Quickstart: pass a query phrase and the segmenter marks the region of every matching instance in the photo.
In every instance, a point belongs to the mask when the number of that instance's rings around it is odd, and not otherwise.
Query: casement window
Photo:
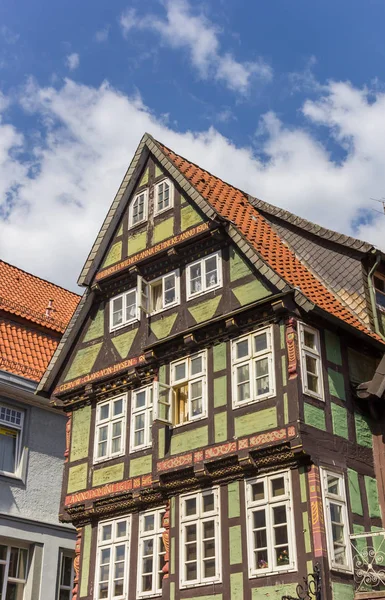
[[[27,577],[28,561],[28,549],[15,546],[2,545],[0,541],[0,598],[6,600],[18,600],[24,598],[24,590]]]
[[[301,367],[303,392],[309,395],[320,399],[324,399],[324,395],[322,377],[322,364],[319,331],[299,322],[299,329],[301,356]]]
[[[349,532],[349,521],[347,507],[345,484],[344,478],[342,474],[329,471],[321,468],[322,487],[325,517],[328,553],[329,558],[330,568],[342,571],[352,572],[352,559]]]
[[[114,330],[134,322],[140,319],[140,308],[137,296],[137,287],[115,297],[110,300],[110,331],[114,331]]]
[[[161,595],[162,591],[163,569],[165,562],[165,548],[162,535],[165,530],[162,526],[162,521],[165,510],[164,508],[154,510],[150,510],[139,514],[139,549],[138,570],[137,597],[141,598],[152,597],[156,595]]]
[[[275,392],[275,382],[273,348],[273,334],[272,327],[268,327],[233,340],[232,345],[232,367],[233,389],[233,403],[234,407],[240,406],[269,397],[274,396]]]
[[[147,284],[147,290],[146,294],[148,298],[149,306],[148,313],[154,314],[179,304],[180,300],[180,287],[179,270],[176,270],[152,281]]]
[[[143,222],[147,220],[148,204],[148,190],[146,189],[136,195],[130,205],[129,210],[129,227],[134,227],[134,226]]]
[[[72,600],[72,592],[74,585],[74,558],[73,554],[62,550],[59,556],[59,579],[57,595],[57,600]]]
[[[131,426],[130,451],[136,451],[151,446],[152,440],[151,429],[152,431],[153,411],[153,384],[136,390],[133,390],[131,394]]]
[[[126,394],[100,403],[96,407],[96,425],[95,436],[94,463],[123,455],[125,451],[126,408]]]
[[[187,279],[186,283],[187,291],[187,300],[188,300],[222,286],[222,272],[221,255],[220,251],[186,266]]]
[[[173,197],[174,189],[173,185],[169,179],[165,179],[155,185],[155,214],[161,213],[165,211],[173,206]]]
[[[181,587],[186,587],[221,581],[221,571],[220,550],[221,552],[219,509],[219,488],[213,488],[209,490],[184,495],[180,497],[180,522],[181,532],[180,545],[180,563]]]
[[[172,421],[173,425],[177,425],[206,416],[207,411],[206,370],[206,351],[204,351],[181,360],[176,361],[171,363],[170,368],[171,403]]]
[[[246,480],[246,498],[249,572],[250,577],[292,570],[296,570],[295,543],[292,509],[290,475],[288,472]]]
[[[14,475],[18,475],[20,463],[22,434],[23,428],[24,413],[22,411],[0,403],[0,473]]]
[[[127,517],[99,523],[98,530],[95,593],[95,600],[122,600],[127,598],[128,590],[129,559],[130,547],[130,539],[131,517]]]
[[[379,273],[378,273],[373,277],[375,291],[376,301],[377,306],[382,310],[385,311],[385,276]]]

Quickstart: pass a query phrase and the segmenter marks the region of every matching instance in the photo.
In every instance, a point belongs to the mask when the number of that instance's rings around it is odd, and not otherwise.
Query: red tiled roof
[[[59,338],[52,337],[48,334],[34,329],[30,326],[16,322],[12,322],[6,319],[0,319],[0,369],[35,381],[39,381],[43,374],[59,342]]]
[[[159,146],[176,167],[209,203],[215,211],[223,217],[233,222],[242,235],[249,241],[268,265],[288,283],[297,288],[312,302],[329,313],[361,331],[383,342],[379,336],[371,331],[323,285],[282,240],[256,208],[251,205],[246,194],[185,159],[158,142]]]
[[[24,271],[18,268],[0,260],[0,310],[23,318],[58,332],[64,331],[81,297],[76,294]],[[50,299],[52,303],[52,310],[47,310]]]

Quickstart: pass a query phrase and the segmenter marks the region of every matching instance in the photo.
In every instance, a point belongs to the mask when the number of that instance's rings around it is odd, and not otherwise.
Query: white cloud
[[[34,153],[26,164],[22,153],[32,141],[26,132],[24,138],[13,124],[0,123],[0,256],[5,260],[72,288],[140,139],[145,131],[186,157],[251,194],[333,229],[358,236],[385,248],[385,217],[371,210],[374,204],[369,198],[383,196],[385,188],[385,94],[381,92],[375,94],[355,88],[348,83],[330,83],[320,98],[305,102],[302,109],[307,121],[306,128],[286,127],[273,112],[265,114],[259,126],[258,153],[250,147],[237,147],[212,127],[201,133],[173,131],[168,122],[151,114],[138,96],[130,98],[113,89],[106,83],[96,89],[67,80],[60,88],[43,88],[31,82],[20,97],[23,110],[36,113],[42,125],[40,140],[34,138]],[[325,145],[317,140],[320,125],[341,149],[341,159],[333,161]],[[357,229],[354,225],[362,214],[367,218]]]
[[[8,27],[6,25],[2,25],[0,28],[0,34],[6,44],[12,45],[16,43],[19,39],[21,35],[13,31]]]
[[[121,15],[120,22],[124,36],[127,36],[132,29],[138,29],[156,31],[161,37],[163,43],[174,49],[179,49],[183,48],[188,51],[192,65],[196,68],[199,76],[203,79],[213,78],[222,82],[230,89],[245,94],[249,89],[253,78],[257,78],[261,81],[270,81],[272,77],[272,68],[260,58],[256,60],[247,62],[239,62],[229,53],[222,53],[220,49],[219,32],[218,28],[210,22],[202,12],[195,16],[187,0],[166,0],[165,4],[166,12],[166,18],[162,19],[154,15],[139,17],[134,9],[128,9]]]
[[[66,65],[70,71],[76,70],[79,66],[80,62],[80,58],[78,53],[72,53],[66,56]]]
[[[110,25],[106,25],[105,27],[95,33],[95,40],[100,43],[106,42],[108,40],[109,36],[110,29]]]

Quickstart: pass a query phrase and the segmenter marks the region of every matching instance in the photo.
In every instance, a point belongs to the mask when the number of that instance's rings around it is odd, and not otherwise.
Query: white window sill
[[[173,205],[168,206],[168,207],[161,210],[157,211],[154,210],[154,216],[162,215],[163,214],[172,209],[173,209]]]
[[[254,404],[256,404],[265,400],[276,397],[276,393],[275,392],[270,394],[258,397],[257,399],[250,400],[246,402],[242,403],[236,403],[234,401],[232,406],[234,410],[240,408]]]
[[[325,398],[323,396],[313,393],[312,392],[305,389],[303,391],[304,395],[308,396],[313,399],[315,399],[320,401],[325,402]]]
[[[189,301],[201,296],[205,295],[208,293],[221,288],[222,287],[222,283],[221,283],[217,285],[209,288],[209,289],[203,291],[197,292],[193,294],[189,295],[187,295],[187,301]]]
[[[297,567],[291,567],[289,568],[277,568],[274,570],[270,570],[266,569],[262,573],[260,569],[258,572],[249,572],[249,579],[255,579],[268,576],[282,574],[286,573],[295,572],[297,571]]]
[[[125,327],[129,325],[131,325],[137,322],[139,322],[139,319],[136,318],[119,325],[112,328],[110,328],[110,333],[112,333]]]
[[[23,479],[20,474],[2,471],[0,469],[0,477],[8,478],[13,480],[23,482]]]
[[[207,418],[207,414],[204,414],[204,415],[191,419],[182,423],[170,425],[172,429],[177,429],[182,427],[202,420]]]
[[[181,304],[180,303],[179,301],[178,301],[161,308],[161,309],[151,312],[147,315],[151,317],[154,316],[155,316],[164,312]]]
[[[101,458],[97,459],[94,459],[93,464],[93,466],[113,460],[124,456],[125,455],[125,451],[118,454],[111,456]]]
[[[214,584],[218,584],[222,583],[222,579],[212,579],[207,581],[196,583],[184,583],[180,582],[180,589],[188,589],[206,586]]]
[[[152,446],[152,444],[150,444],[148,445],[143,446],[136,448],[130,448],[129,453],[129,454],[133,454],[141,451],[150,449]],[[146,597],[148,596],[144,596],[142,597]]]
[[[139,226],[142,225],[147,222],[147,218],[144,219],[134,224],[129,224],[128,226],[128,230],[134,229]]]

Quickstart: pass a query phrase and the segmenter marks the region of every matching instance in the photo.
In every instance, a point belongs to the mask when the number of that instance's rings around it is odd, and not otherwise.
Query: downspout
[[[374,291],[372,278],[374,273],[378,266],[381,260],[380,254],[377,254],[376,261],[373,266],[370,270],[368,274],[368,285],[373,316],[375,328],[375,330],[380,336],[384,338],[384,337],[380,331],[379,323],[376,305],[375,295]]]

